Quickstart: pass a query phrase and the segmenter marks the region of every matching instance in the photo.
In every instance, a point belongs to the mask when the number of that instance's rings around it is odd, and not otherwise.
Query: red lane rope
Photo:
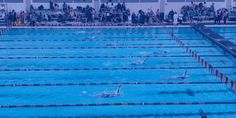
[[[126,102],[122,103],[103,103],[87,104],[52,104],[36,105],[0,105],[0,108],[41,108],[58,107],[80,107],[103,106],[150,106],[167,105],[217,105],[222,104],[227,105],[232,105],[236,104],[236,102],[232,101],[228,102],[224,101],[219,101],[215,102],[142,102],[130,103]]]
[[[61,83],[45,84],[0,84],[0,87],[13,87],[30,86],[86,86],[90,85],[88,86],[99,85],[169,85],[167,84],[172,85],[182,85],[199,84],[221,84],[225,82],[97,82],[95,83]]]

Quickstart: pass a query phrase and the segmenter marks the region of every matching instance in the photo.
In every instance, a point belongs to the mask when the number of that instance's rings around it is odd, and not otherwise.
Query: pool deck
[[[82,29],[93,28],[97,29],[101,28],[99,29],[106,28],[160,28],[164,27],[160,25],[148,26],[140,26],[136,25],[138,26],[13,26],[10,28],[17,29]],[[236,24],[228,24],[224,25],[224,24],[219,25],[209,24],[204,26],[211,27],[236,27]],[[166,27],[171,27],[169,28],[176,27],[192,27],[189,25],[166,25]],[[6,26],[0,26],[0,28],[6,28]]]
[[[206,27],[202,24],[195,24],[191,25],[193,29],[194,29],[199,32],[210,40],[215,43],[222,48],[231,55],[236,58],[236,48],[235,44],[234,44],[218,34]]]

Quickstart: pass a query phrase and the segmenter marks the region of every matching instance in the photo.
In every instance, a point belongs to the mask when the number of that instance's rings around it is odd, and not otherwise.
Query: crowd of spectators
[[[191,2],[191,4],[186,6],[183,6],[180,11],[179,18],[180,21],[187,22],[191,22],[195,21],[200,22],[204,20],[214,20],[214,23],[218,23],[219,24],[223,19],[224,23],[225,24],[229,16],[229,14],[228,10],[223,8],[221,9],[215,10],[214,2],[213,4],[208,7],[206,3],[207,2],[201,2],[198,4],[193,3],[195,2]],[[169,13],[170,19],[173,19],[173,11]]]
[[[120,4],[119,2],[117,5],[112,4],[114,3],[108,3],[108,2],[104,4],[101,4],[98,17],[100,22],[110,22],[117,23],[126,22],[130,19],[128,19],[130,15],[130,10],[126,8],[126,7],[125,3]]]
[[[13,10],[10,12],[6,13],[5,18],[8,23],[17,24],[23,24],[27,23],[30,25],[34,25],[37,23],[46,22],[50,22],[54,21],[62,23],[64,23],[68,21],[81,22],[85,23],[88,22],[94,22],[95,14],[95,9],[89,6],[84,7],[80,7],[78,6],[75,10],[64,2],[61,9],[60,9],[58,4],[51,2],[49,3],[50,7],[49,9],[45,9],[43,5],[41,5],[37,8],[31,5],[30,8],[29,12],[25,12],[23,11],[18,14]]]
[[[160,19],[160,13],[158,8],[155,12],[151,9],[146,12],[139,10],[138,13],[130,13],[130,10],[127,8],[125,3],[117,3],[116,5],[110,2],[105,3],[101,4],[98,14],[94,8],[87,5],[86,7],[81,7],[79,6],[74,9],[70,6],[64,2],[61,7],[56,3],[50,1],[49,5],[49,9],[45,9],[43,5],[42,5],[37,8],[31,5],[28,12],[23,12],[17,13],[13,10],[6,13],[5,18],[7,23],[13,25],[23,24],[30,25],[35,26],[33,25],[39,24],[43,22],[51,22],[55,21],[61,23],[71,22],[80,23],[113,23],[111,24],[118,23],[130,23],[138,25],[159,23]],[[176,11],[172,10],[168,13],[164,19],[164,22],[175,23],[175,24],[185,22],[190,22],[190,23],[195,21],[200,22],[203,20],[214,20],[215,23],[220,23],[222,19],[225,24],[229,16],[229,11],[226,9],[221,9],[215,10],[214,2],[209,8],[205,2],[197,4],[191,1],[191,4],[187,6],[183,6],[178,15]]]

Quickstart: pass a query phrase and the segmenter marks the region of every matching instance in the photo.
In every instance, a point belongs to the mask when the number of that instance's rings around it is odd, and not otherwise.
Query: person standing
[[[50,0],[49,5],[50,3],[50,10],[54,10],[54,3]]]
[[[228,12],[226,11],[224,11],[223,16],[224,23],[225,25],[228,17]]]
[[[173,18],[174,16],[174,20],[173,24],[176,25],[178,24],[178,16],[177,12],[175,12]]]

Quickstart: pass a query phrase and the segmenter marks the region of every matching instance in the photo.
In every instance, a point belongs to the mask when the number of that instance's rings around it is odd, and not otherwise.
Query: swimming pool
[[[113,28],[99,29],[12,29],[8,32],[0,37],[0,97],[0,116],[41,117],[47,116],[56,117],[76,116],[93,117],[99,116],[104,117],[177,117],[181,118],[186,117],[199,117],[201,109],[210,117],[224,118],[227,117],[232,118],[236,116],[236,94],[219,79],[206,68],[204,67],[182,47],[172,39],[173,37],[161,28],[129,28],[127,29]],[[235,59],[213,44],[191,28],[169,28],[185,45],[193,50],[205,60],[227,76],[231,80],[236,80],[236,63]],[[121,85],[121,91],[119,96],[108,98],[100,97],[104,93],[113,93]],[[186,71],[188,79],[179,79]]]
[[[235,39],[236,35],[236,27],[214,27],[216,28],[211,28],[212,30],[218,33],[226,39],[227,39],[235,44],[236,44],[236,37]]]

